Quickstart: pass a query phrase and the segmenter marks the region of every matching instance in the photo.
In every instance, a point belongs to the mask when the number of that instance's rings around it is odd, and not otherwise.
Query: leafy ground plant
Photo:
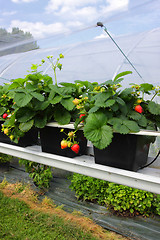
[[[76,192],[76,197],[79,199],[98,202],[100,204],[104,205],[107,197],[108,182],[98,179],[92,178],[94,177],[90,177],[83,175],[74,173],[73,175],[69,177],[71,181],[71,183],[70,188]]]
[[[4,163],[9,162],[11,161],[13,157],[11,156],[6,154],[0,153],[0,163]]]
[[[38,163],[22,159],[20,159],[19,162],[20,164],[25,166],[25,169],[28,174],[29,172],[29,177],[31,177],[36,186],[38,186],[40,188],[49,188],[50,182],[52,178],[52,172],[51,167]]]
[[[152,193],[146,191],[140,190],[125,186],[113,183],[109,183],[107,192],[108,194],[106,200],[106,204],[107,204],[116,211],[120,213],[127,213],[136,214],[138,213],[143,215],[148,216],[151,214],[156,214],[160,215],[159,206],[160,206],[159,195],[156,195]]]
[[[75,173],[70,177],[71,181],[70,188],[76,192],[77,197],[83,200],[95,201],[102,205],[106,205],[106,207],[114,210],[118,214],[127,215],[131,215],[133,216],[139,214],[147,216],[154,214],[160,215],[160,196],[146,191],[140,190],[126,186],[108,182],[90,177]]]

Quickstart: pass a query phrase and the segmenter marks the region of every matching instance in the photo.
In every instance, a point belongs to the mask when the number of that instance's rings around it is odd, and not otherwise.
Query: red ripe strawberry
[[[61,149],[64,149],[68,147],[68,144],[66,140],[62,140],[61,143]]]
[[[4,119],[7,118],[8,114],[6,113],[4,113],[3,116]]]
[[[84,114],[80,114],[79,118],[81,118],[86,115]]]
[[[80,147],[78,144],[74,144],[71,148],[71,150],[75,152],[77,154],[78,154]]]
[[[86,115],[84,114],[80,114],[79,118],[81,118]],[[84,121],[85,120],[81,121],[84,122]]]
[[[143,112],[143,108],[139,105],[138,104],[135,108],[135,111],[139,112],[137,113],[142,113]]]

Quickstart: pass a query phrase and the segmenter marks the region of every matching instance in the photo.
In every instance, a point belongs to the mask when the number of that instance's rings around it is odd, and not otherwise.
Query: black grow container
[[[107,166],[123,169],[127,170],[136,171],[141,167],[146,164],[147,161],[150,144],[150,143],[154,141],[155,137],[149,137],[140,135],[128,134],[122,135],[124,134],[114,133],[114,136],[110,145],[104,149],[100,150],[95,147],[94,146],[94,151],[95,163]]]
[[[85,155],[87,151],[87,141],[83,134],[83,132],[82,130],[78,130],[76,133],[76,141],[79,142],[80,149],[78,154],[77,154],[70,149],[72,148],[61,149],[61,142],[65,136],[63,132],[59,132],[61,128],[53,126],[46,126],[42,129],[40,129],[40,140],[43,153],[44,152],[58,155],[62,156],[71,157],[71,158],[82,155]],[[67,133],[71,131],[73,131],[73,129],[65,128],[65,133]]]
[[[26,132],[24,136],[20,138],[19,143],[17,144],[11,141],[10,138],[1,131],[1,125],[0,126],[0,142],[14,145],[24,147],[35,145],[39,144],[38,143],[38,129],[34,128],[33,128],[27,132]],[[2,125],[3,123],[1,122]]]

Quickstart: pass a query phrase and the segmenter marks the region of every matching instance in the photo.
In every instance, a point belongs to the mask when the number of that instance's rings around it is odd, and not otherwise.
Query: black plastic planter
[[[94,147],[94,149],[95,163],[107,166],[114,167],[118,168],[132,171],[136,171],[141,167],[146,164],[148,156],[149,149],[150,143],[151,141],[149,137],[140,135],[136,135],[130,134],[124,135],[117,133],[115,133],[111,144],[106,148],[102,150],[100,150]],[[152,140],[153,142],[153,137]]]
[[[24,147],[35,145],[39,144],[38,143],[38,129],[34,128],[25,133],[25,135],[24,136],[20,138],[19,143],[17,144],[11,141],[10,138],[1,131],[1,124],[0,127],[0,142],[14,145]],[[3,122],[0,123],[3,124]]]
[[[40,130],[40,139],[41,143],[42,151],[45,152],[62,156],[64,156],[72,158],[77,156],[86,154],[87,150],[87,141],[83,134],[83,131],[79,130],[76,133],[76,137],[77,135],[76,141],[79,142],[80,148],[79,153],[77,154],[72,151],[71,148],[61,149],[61,142],[65,136],[63,132],[59,132],[61,128],[53,126],[46,126],[45,128],[41,129]],[[72,129],[67,129],[66,127],[65,132],[67,133],[70,131],[74,130]]]
[[[21,137],[18,144],[16,145],[23,147],[31,146],[39,144],[38,143],[38,129],[34,128],[25,133],[24,137]]]

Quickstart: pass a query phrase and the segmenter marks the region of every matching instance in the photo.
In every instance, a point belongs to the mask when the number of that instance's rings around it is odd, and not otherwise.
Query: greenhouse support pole
[[[110,38],[116,46],[126,59],[135,71],[136,71],[140,78],[142,78],[142,76],[140,74],[131,62],[122,50],[115,41],[112,37],[107,30],[107,29],[103,24],[102,22],[97,22],[97,26],[103,27],[105,32],[107,33]]]

